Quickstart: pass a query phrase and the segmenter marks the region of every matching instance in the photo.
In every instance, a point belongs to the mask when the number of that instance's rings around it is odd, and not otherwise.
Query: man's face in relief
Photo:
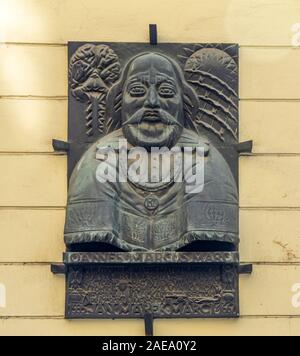
[[[122,110],[122,122],[124,135],[132,145],[144,147],[148,149],[152,147],[161,147],[165,146],[170,148],[175,145],[182,132],[184,119],[182,93],[172,63],[162,56],[158,54],[145,54],[132,61],[124,87]]]

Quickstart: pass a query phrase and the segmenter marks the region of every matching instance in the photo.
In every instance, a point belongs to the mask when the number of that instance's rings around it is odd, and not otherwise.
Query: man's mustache
[[[156,114],[159,119],[161,124],[162,123],[168,125],[177,125],[182,127],[182,125],[171,115],[167,112],[161,109],[158,110],[140,109],[130,117],[127,121],[122,124],[122,126],[125,126],[131,124],[140,124],[146,116],[147,118],[147,113],[154,113]],[[150,122],[149,118],[147,121]]]

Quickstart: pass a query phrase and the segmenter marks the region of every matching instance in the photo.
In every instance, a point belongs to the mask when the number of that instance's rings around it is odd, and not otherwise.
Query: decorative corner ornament
[[[117,56],[109,46],[103,44],[99,45],[86,44],[78,48],[70,59],[69,70],[69,81],[72,94],[77,101],[88,104],[85,111],[86,131],[86,135],[91,136],[97,132],[104,133],[104,121],[107,93],[110,87],[119,79],[120,73],[120,64]]]

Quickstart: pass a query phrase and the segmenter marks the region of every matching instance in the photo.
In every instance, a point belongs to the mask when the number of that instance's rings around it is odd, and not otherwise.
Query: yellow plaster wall
[[[67,139],[67,41],[148,41],[148,23],[158,23],[160,42],[236,42],[240,44],[240,141],[254,139],[253,155],[240,158],[240,203],[241,261],[254,263],[254,275],[241,277],[241,318],[237,320],[159,320],[155,322],[155,335],[300,335],[300,309],[292,306],[292,286],[300,281],[300,93],[300,48],[291,47],[292,25],[300,22],[300,0],[109,0],[0,0],[0,43],[0,78],[0,282],[6,286],[7,308],[0,308],[0,335],[20,334],[25,335],[144,335],[143,321],[67,321],[63,319],[64,307],[64,279],[50,274],[50,262],[60,262],[63,249],[63,229],[67,188],[66,173],[66,155],[53,153],[51,138]]]

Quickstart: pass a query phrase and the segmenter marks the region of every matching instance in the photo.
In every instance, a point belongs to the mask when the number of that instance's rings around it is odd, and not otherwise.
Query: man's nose
[[[159,106],[159,100],[158,95],[155,88],[154,87],[150,87],[147,98],[145,104],[148,107],[154,108]]]

